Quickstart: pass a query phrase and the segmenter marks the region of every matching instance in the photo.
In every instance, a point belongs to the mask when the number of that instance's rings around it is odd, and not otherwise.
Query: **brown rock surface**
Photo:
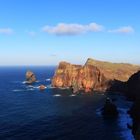
[[[97,91],[106,91],[108,88],[109,90],[112,84],[115,87],[119,88],[113,84],[116,83],[120,86],[118,83],[120,82],[113,82],[115,80],[114,79],[123,81],[127,81],[130,76],[140,68],[139,66],[137,66],[129,64],[104,62],[91,59],[90,57],[85,64],[84,66],[80,65],[75,65],[65,62],[60,62],[58,67],[52,80],[52,86],[57,87],[72,87],[73,91],[76,92],[80,90],[85,90],[85,92],[91,92],[92,90]]]
[[[110,79],[114,80],[115,79],[121,81],[127,81],[131,75],[138,71],[139,69],[140,71],[140,66],[126,63],[114,63],[102,61],[91,59],[93,58],[88,58],[87,63],[86,61],[85,65],[93,65],[97,67],[98,67],[99,70],[103,73],[104,73],[104,75]]]
[[[36,81],[36,77],[35,74],[31,71],[27,71],[26,74],[26,82],[27,84],[31,84],[35,82]]]
[[[105,91],[108,85],[108,81],[105,77],[100,71],[97,67],[90,65],[86,65],[82,66],[78,65],[73,65],[69,63],[65,62],[60,62],[59,66],[58,67],[52,80],[52,85],[55,87],[72,87],[75,92],[81,90],[85,90],[85,92],[91,92],[92,90]]]
[[[44,85],[40,85],[39,88],[41,90],[45,90],[46,88],[46,86]]]

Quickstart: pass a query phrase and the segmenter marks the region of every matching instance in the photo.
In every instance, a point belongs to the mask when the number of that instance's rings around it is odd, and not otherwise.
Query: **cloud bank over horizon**
[[[74,23],[66,24],[68,23],[58,23],[58,24],[54,26],[46,25],[42,28],[42,31],[46,33],[55,35],[60,36],[72,36],[84,34],[90,32],[100,32],[104,31],[110,33],[114,33],[127,34],[131,34],[135,32],[134,28],[131,26],[124,26],[117,28],[113,29],[105,30],[105,26],[98,24],[94,22],[92,23],[90,23],[86,25]]]
[[[94,22],[91,22],[91,23],[84,25],[85,24],[71,23],[59,23],[54,26],[46,25],[45,26],[41,28],[41,31],[46,33],[58,36],[73,36],[85,34],[91,32],[93,33],[98,32],[103,32],[103,31],[107,33],[112,33],[117,34],[115,33],[124,34],[131,34],[135,32],[134,28],[131,26],[123,26],[118,28],[112,29],[106,29],[105,26],[98,24]],[[0,28],[0,34],[6,35],[10,35],[14,33],[15,31],[11,28]],[[27,34],[31,36],[34,36],[38,33],[34,31],[26,31]]]
[[[51,26],[47,25],[42,28],[42,31],[50,34],[59,35],[57,36],[65,35],[69,36],[70,35],[78,35],[89,32],[99,32],[103,31],[104,27],[103,26],[93,22],[94,23],[90,23],[86,25],[74,23],[69,24],[65,23],[59,23],[55,26]]]

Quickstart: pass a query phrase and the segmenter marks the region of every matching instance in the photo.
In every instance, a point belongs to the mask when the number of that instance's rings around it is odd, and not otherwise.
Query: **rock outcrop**
[[[109,117],[113,118],[118,116],[118,112],[117,107],[111,100],[110,98],[107,98],[104,106],[101,111],[102,111],[102,115],[105,117],[108,117],[111,118]]]
[[[52,86],[57,87],[72,87],[72,89],[76,92],[80,90],[85,90],[85,92],[91,92],[93,90],[101,91],[105,91],[108,85],[108,81],[107,78],[105,78],[104,74],[100,72],[100,70],[96,67],[92,65],[88,65],[88,64],[83,66],[79,65],[73,65],[69,63],[65,62],[60,62],[59,66],[58,67],[52,80]]]
[[[129,79],[126,83],[126,95],[130,100],[134,100],[139,97],[140,97],[140,71],[139,71],[135,73],[129,78]]]
[[[35,82],[36,82],[36,78],[35,74],[31,71],[27,71],[26,74],[26,82],[27,84],[31,84]]]
[[[39,88],[41,91],[45,90],[46,88],[46,86],[44,85],[40,85]]]
[[[139,70],[140,70],[140,66],[136,65],[129,64],[125,63],[114,63],[102,61],[96,60],[89,58],[88,59],[86,63],[86,65],[88,64],[96,66],[101,72],[105,74],[105,76],[109,78],[110,79],[114,80],[114,79],[119,81],[123,81],[124,82],[128,80],[130,76]]]
[[[83,66],[81,65],[73,65],[69,63],[65,62],[60,62],[58,67],[52,80],[52,86],[57,87],[71,87],[74,93],[78,92],[80,90],[84,90],[85,92],[98,91],[118,90],[122,91],[124,86],[122,85],[123,83],[123,81],[127,81],[130,76],[140,68],[139,66],[137,66],[129,64],[124,64],[105,62],[94,60],[90,58],[89,58]]]
[[[134,102],[130,110],[129,109],[129,113],[132,119],[133,123],[131,127],[132,131],[132,133],[134,136],[136,140],[140,140],[140,71],[138,71],[138,72],[132,75],[126,83],[126,97]]]

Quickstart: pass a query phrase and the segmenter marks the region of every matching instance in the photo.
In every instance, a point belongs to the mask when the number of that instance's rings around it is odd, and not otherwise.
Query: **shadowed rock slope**
[[[138,71],[138,72],[132,75],[126,83],[126,97],[134,102],[130,110],[129,109],[129,113],[132,118],[133,123],[131,127],[132,131],[132,133],[134,136],[136,140],[140,140],[140,71]]]

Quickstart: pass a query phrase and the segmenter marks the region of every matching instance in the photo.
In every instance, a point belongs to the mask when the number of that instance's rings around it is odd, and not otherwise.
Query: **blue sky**
[[[68,61],[72,63],[84,64],[87,58],[90,57],[96,59],[107,61],[118,62],[124,62],[131,63],[140,64],[140,12],[139,7],[140,3],[139,0],[0,0],[0,65],[54,65],[58,64],[62,60]]]

